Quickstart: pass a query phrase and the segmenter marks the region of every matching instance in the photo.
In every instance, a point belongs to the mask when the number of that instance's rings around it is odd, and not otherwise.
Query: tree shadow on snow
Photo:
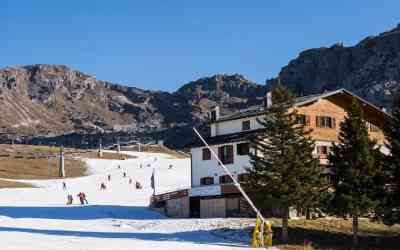
[[[213,229],[209,231],[203,230],[185,232],[167,233],[162,233],[144,232],[140,233],[130,232],[104,232],[82,231],[58,230],[35,229],[31,228],[2,227],[0,227],[0,232],[16,232],[38,234],[57,236],[66,236],[95,238],[124,239],[135,239],[147,241],[166,241],[185,242],[189,242],[197,244],[210,244],[223,246],[238,247],[248,246],[241,243],[230,241],[226,239],[220,238],[213,235],[212,234]]]
[[[103,219],[109,218],[114,219],[131,219],[136,220],[159,219],[164,219],[164,216],[148,209],[147,207],[124,206],[106,205],[88,205],[84,206],[58,207],[28,207],[6,206],[0,206],[0,216],[5,216],[13,218],[27,218],[50,219],[73,220],[80,220]]]

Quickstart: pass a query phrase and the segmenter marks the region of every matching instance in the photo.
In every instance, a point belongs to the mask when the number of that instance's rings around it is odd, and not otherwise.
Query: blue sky
[[[221,73],[239,73],[260,84],[264,84],[266,79],[276,76],[280,69],[304,49],[323,46],[330,46],[337,42],[342,42],[347,46],[353,45],[366,36],[374,35],[395,27],[400,21],[400,0],[347,0],[323,1],[319,0],[289,1],[251,0],[246,1],[232,0],[204,0],[200,1],[160,0],[137,1],[133,0],[70,0],[66,1],[46,0],[1,0],[0,67],[39,63],[64,64],[96,76],[96,78],[147,89],[174,91],[183,84],[201,77]]]

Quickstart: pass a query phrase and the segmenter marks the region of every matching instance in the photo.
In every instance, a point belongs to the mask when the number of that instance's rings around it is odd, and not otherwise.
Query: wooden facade
[[[312,129],[311,135],[314,140],[319,141],[326,141],[337,142],[340,129],[340,123],[344,121],[351,103],[351,99],[346,99],[342,94],[330,97],[324,98],[303,106],[296,107],[298,114],[302,114],[306,116],[306,126]],[[390,118],[382,112],[375,110],[367,105],[362,105],[364,112],[364,117],[369,128],[369,133],[371,138],[376,140],[378,144],[383,145],[385,138],[382,129],[388,122]],[[318,123],[318,117],[332,117],[332,127],[325,127]]]

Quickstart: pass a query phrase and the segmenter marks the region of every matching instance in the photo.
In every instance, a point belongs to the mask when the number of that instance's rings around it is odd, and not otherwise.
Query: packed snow
[[[133,249],[137,250],[146,249],[172,249],[176,250],[209,249],[226,249],[249,248],[247,242],[219,236],[218,232],[226,225],[227,219],[171,219],[148,209],[149,200],[154,190],[150,186],[151,176],[154,170],[155,175],[156,193],[190,187],[190,159],[177,159],[165,154],[126,152],[138,158],[123,160],[109,160],[91,159],[86,160],[88,167],[88,175],[84,177],[65,179],[67,190],[63,189],[63,180],[18,180],[24,182],[32,183],[38,188],[0,189],[0,227],[1,249],[5,250],[24,249],[34,250],[81,249]],[[85,192],[89,205],[79,205],[78,192]],[[70,193],[74,200],[72,205],[66,205],[67,197]],[[142,189],[136,190],[135,185],[136,180],[143,185]],[[106,184],[106,190],[100,190],[101,183]],[[112,178],[108,182],[108,174]],[[122,176],[125,171],[126,177]]]

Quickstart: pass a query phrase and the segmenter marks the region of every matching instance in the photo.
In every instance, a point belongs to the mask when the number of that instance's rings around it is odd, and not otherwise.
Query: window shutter
[[[308,115],[305,116],[306,122],[305,120],[306,125],[305,123],[306,126],[310,126],[310,116]]]
[[[226,164],[232,164],[233,162],[233,145],[227,145],[227,159]]]
[[[224,158],[223,160],[223,146],[222,146],[218,148],[218,155],[219,159],[223,162]]]
[[[316,127],[320,127],[320,117],[318,116],[316,116]]]
[[[332,118],[332,128],[336,128],[336,119],[334,118]]]

